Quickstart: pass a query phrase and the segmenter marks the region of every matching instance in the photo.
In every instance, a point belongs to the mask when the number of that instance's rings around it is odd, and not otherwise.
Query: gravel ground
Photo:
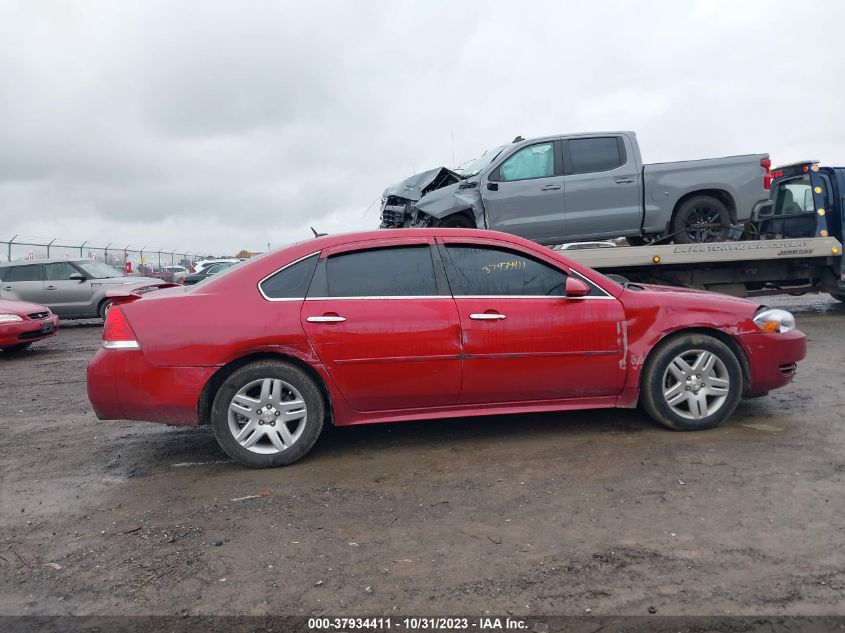
[[[638,411],[601,411],[397,424],[331,430],[304,461],[285,469],[254,471],[232,464],[217,446],[210,431],[122,421],[98,422],[86,401],[84,366],[99,344],[99,323],[65,323],[58,336],[17,357],[0,357],[0,614],[484,614],[648,614],[650,608],[663,615],[726,614],[845,614],[845,470],[842,385],[845,381],[845,308],[824,297],[768,300],[795,310],[809,339],[809,354],[793,384],[764,398],[744,401],[729,422],[710,432],[685,434],[663,431]]]

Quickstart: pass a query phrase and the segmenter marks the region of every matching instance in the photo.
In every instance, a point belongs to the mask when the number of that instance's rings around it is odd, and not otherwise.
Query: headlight
[[[15,323],[23,321],[23,318],[17,315],[11,314],[0,314],[0,324],[9,323]]]
[[[795,318],[791,313],[785,310],[779,309],[762,308],[755,316],[753,320],[762,331],[770,333],[784,333],[795,329]]]

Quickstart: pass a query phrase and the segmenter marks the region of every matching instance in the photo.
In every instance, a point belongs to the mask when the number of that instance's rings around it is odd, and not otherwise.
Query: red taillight
[[[771,162],[768,157],[760,160],[760,165],[765,169],[764,180],[764,190],[770,190],[773,176],[770,170]]]
[[[194,267],[192,266],[190,267],[189,268],[189,272],[192,274],[196,272]]]
[[[132,329],[122,309],[118,305],[113,305],[108,312],[103,331],[103,347],[110,349],[139,349],[140,346]]]

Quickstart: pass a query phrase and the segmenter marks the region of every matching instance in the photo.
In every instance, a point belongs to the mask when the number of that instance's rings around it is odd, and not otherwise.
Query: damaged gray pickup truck
[[[438,226],[493,229],[515,234],[546,245],[577,241],[623,237],[636,246],[659,238],[684,243],[724,241],[731,235],[731,226],[748,222],[758,209],[768,204],[771,178],[769,156],[765,154],[643,165],[635,132],[626,131],[551,136],[526,140],[518,136],[513,143],[494,148],[459,171],[442,167],[417,174],[386,189],[381,202],[381,228]]]

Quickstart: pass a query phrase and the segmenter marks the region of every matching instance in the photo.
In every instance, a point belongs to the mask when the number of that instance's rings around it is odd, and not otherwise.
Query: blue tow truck
[[[845,302],[845,262],[842,251],[845,240],[845,167],[822,167],[815,161],[803,161],[774,168],[771,172],[771,204],[759,211],[746,230],[745,240],[696,244],[678,244],[575,250],[566,252],[566,256],[608,274],[616,274],[634,282],[664,284],[711,290],[737,296],[749,296],[825,292]]]

